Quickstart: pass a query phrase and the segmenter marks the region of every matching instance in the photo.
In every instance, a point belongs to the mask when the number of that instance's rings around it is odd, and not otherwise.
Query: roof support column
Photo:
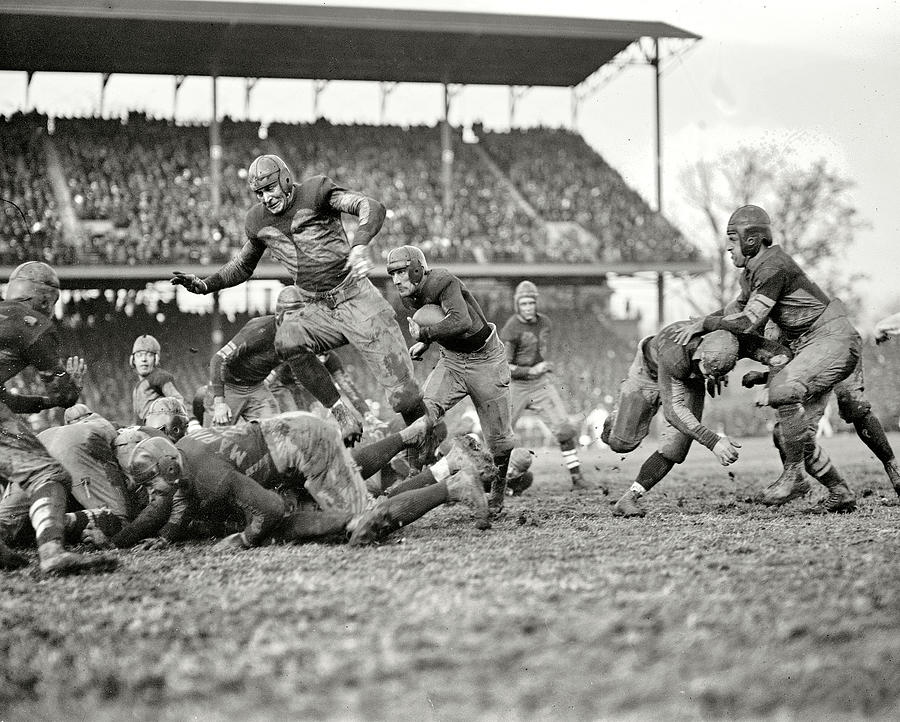
[[[320,117],[319,110],[319,106],[320,96],[328,84],[327,80],[318,79],[313,81],[313,122],[317,121]]]
[[[209,126],[210,146],[210,186],[211,218],[208,219],[211,227],[218,220],[221,200],[221,168],[222,150],[218,115],[217,76],[212,76],[212,112]]]
[[[655,94],[655,124],[656,136],[655,159],[656,181],[656,211],[662,214],[663,204],[662,177],[662,140],[661,117],[661,78],[659,44],[658,36],[654,41],[654,53],[651,63],[654,70],[655,82],[654,86]],[[657,317],[658,327],[662,327],[665,321],[665,281],[663,272],[657,272]]]
[[[532,86],[509,86],[509,124],[510,128],[515,127],[515,115],[519,99],[522,99],[531,87]]]
[[[100,92],[99,101],[99,117],[103,117],[104,112],[105,100],[105,93],[109,80],[111,76],[111,73],[103,73],[102,75]]]
[[[441,148],[443,196],[442,201],[444,226],[448,223],[452,212],[453,202],[453,170],[454,156],[449,119],[451,100],[457,91],[451,89],[449,83],[443,83],[444,92],[443,115],[441,123]]]
[[[178,93],[187,76],[183,75],[175,75],[174,78],[173,105],[172,116],[173,120],[175,119],[177,108]]]
[[[251,94],[259,80],[259,78],[245,78],[245,88],[244,105],[245,119],[249,120],[250,116],[250,112]]]
[[[383,125],[385,120],[387,100],[390,95],[400,83],[384,81],[379,84],[380,90],[380,101],[379,124]]]

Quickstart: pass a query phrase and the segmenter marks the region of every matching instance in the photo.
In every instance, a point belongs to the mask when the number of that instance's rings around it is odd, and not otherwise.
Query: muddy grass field
[[[486,533],[475,530],[463,508],[439,509],[377,548],[351,549],[339,544],[269,547],[223,558],[203,543],[161,552],[123,553],[119,571],[103,576],[36,581],[31,571],[3,573],[0,600],[0,720],[165,720],[399,719],[404,720],[539,719],[900,718],[900,506],[879,465],[855,437],[840,434],[824,443],[860,495],[860,509],[853,515],[819,517],[804,513],[822,491],[775,511],[751,504],[750,495],[779,472],[777,458],[765,440],[747,440],[732,479],[705,449],[698,449],[647,497],[648,518],[623,521],[610,517],[610,504],[630,483],[648,448],[622,458],[609,452],[585,455],[611,489],[610,497],[569,493],[559,453],[548,449],[537,458],[538,481],[525,497],[509,501],[507,515]]]

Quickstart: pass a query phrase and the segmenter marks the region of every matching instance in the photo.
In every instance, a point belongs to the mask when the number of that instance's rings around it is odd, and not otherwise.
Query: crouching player
[[[338,426],[306,412],[294,412],[234,427],[201,429],[173,444],[163,439],[148,439],[135,446],[129,465],[133,478],[172,497],[172,513],[158,533],[165,542],[178,540],[194,502],[232,501],[246,512],[249,521],[245,530],[220,542],[224,548],[249,548],[271,537],[289,542],[348,532],[351,546],[374,542],[390,531],[412,522],[440,504],[459,501],[475,509],[478,527],[487,528],[488,511],[480,474],[495,472],[492,464],[462,446],[422,474],[431,474],[432,483],[426,487],[374,501],[362,479],[378,470],[405,447],[420,443],[428,429],[424,418],[398,433],[352,452],[344,446]],[[275,488],[308,493],[318,505],[318,509],[294,508]]]
[[[59,293],[60,284],[56,272],[43,262],[26,262],[14,269],[10,276],[3,301],[0,306],[0,386],[30,365],[37,370],[45,385],[47,395],[18,397],[3,392],[0,398],[0,486],[15,484],[29,496],[28,514],[36,535],[41,572],[45,574],[67,574],[92,569],[108,569],[115,566],[115,559],[104,555],[84,556],[63,550],[64,518],[67,492],[72,486],[71,477],[62,465],[52,457],[18,413],[32,413],[46,408],[72,406],[79,397],[85,366],[78,357],[70,357],[64,367],[60,361],[58,337],[51,318]],[[24,558],[12,552],[0,540],[0,568],[23,566]]]
[[[634,450],[648,434],[651,421],[662,405],[665,423],[660,435],[660,447],[644,463],[630,489],[614,504],[613,515],[625,517],[643,517],[646,513],[638,499],[665,477],[674,465],[684,461],[694,440],[710,449],[723,465],[729,465],[738,459],[740,444],[726,436],[720,436],[701,422],[706,390],[714,397],[739,357],[749,357],[778,369],[788,362],[791,354],[787,348],[757,336],[744,335],[740,337],[726,331],[694,335],[686,346],[680,344],[676,337],[691,321],[679,321],[665,327],[655,335],[641,340],[627,377],[622,383],[616,405],[604,424],[601,440],[617,453],[627,453]]]

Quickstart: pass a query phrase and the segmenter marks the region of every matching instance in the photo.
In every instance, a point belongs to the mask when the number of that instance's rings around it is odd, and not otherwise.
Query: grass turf
[[[477,531],[463,507],[438,509],[376,547],[353,549],[333,543],[270,547],[222,556],[204,542],[157,552],[121,552],[119,571],[99,576],[38,580],[31,570],[0,573],[0,719],[417,719],[452,720],[493,719],[899,718],[900,714],[900,505],[878,463],[854,436],[840,435],[823,442],[860,498],[856,514],[817,517],[805,513],[822,491],[777,510],[756,506],[751,495],[778,474],[778,458],[766,440],[745,440],[741,461],[729,469],[720,468],[707,450],[698,448],[645,498],[649,513],[645,520],[612,519],[609,505],[627,488],[652,445],[623,458],[608,451],[583,453],[586,468],[612,488],[610,496],[571,493],[558,450],[541,451],[535,463],[535,485],[523,497],[509,500],[506,515],[487,532]]]

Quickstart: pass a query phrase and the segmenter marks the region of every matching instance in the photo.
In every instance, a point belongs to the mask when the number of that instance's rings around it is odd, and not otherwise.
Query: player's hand
[[[363,245],[356,245],[351,248],[348,256],[347,265],[349,268],[351,276],[357,279],[365,278],[372,272],[372,263],[369,256],[367,246]]]
[[[423,356],[428,347],[428,345],[422,342],[418,342],[409,348],[409,354],[411,359],[415,361],[420,360]]]
[[[213,404],[213,423],[217,425],[227,425],[230,423],[232,416],[230,408],[222,397],[215,397]]]
[[[742,378],[741,384],[745,388],[751,388],[758,385],[765,384],[768,380],[768,371],[753,370],[746,373]]]
[[[420,336],[421,331],[421,327],[411,316],[408,320],[408,328],[410,335],[414,340],[418,341]]]
[[[678,331],[673,339],[680,345],[687,345],[691,338],[703,331],[703,318],[693,320]]]
[[[146,538],[134,546],[134,550],[147,551],[156,551],[164,549],[169,546],[169,542],[162,537]]]
[[[727,466],[738,460],[739,455],[740,443],[731,439],[723,435],[713,448],[713,452],[723,466]]]
[[[184,286],[189,292],[197,294],[205,294],[208,292],[207,283],[194,274],[186,274],[179,271],[172,271],[173,275],[170,280],[170,284]]]
[[[713,398],[717,395],[721,396],[724,388],[728,386],[728,374],[718,377],[707,377],[706,382],[706,388],[709,395]]]
[[[535,378],[537,378],[551,371],[550,365],[545,361],[541,361],[533,366],[530,371],[530,375]]]
[[[110,540],[99,528],[89,526],[82,531],[80,541],[81,543],[92,547],[99,550],[106,550],[115,549],[115,545]]]
[[[77,356],[72,356],[67,358],[65,366],[66,371],[73,383],[79,390],[83,388],[84,377],[87,367],[85,360]]]

